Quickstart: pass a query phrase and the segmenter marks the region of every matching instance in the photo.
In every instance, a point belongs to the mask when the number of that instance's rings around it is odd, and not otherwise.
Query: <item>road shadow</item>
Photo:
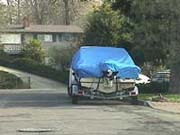
[[[33,92],[25,92],[19,93],[21,92],[16,93],[14,92],[10,93],[10,92],[8,93],[0,93],[0,108],[4,108],[21,107],[69,107],[76,106],[74,107],[81,106],[90,106],[88,105],[94,106],[113,105],[130,105],[132,104],[128,101],[116,100],[101,100],[93,99],[95,100],[85,99],[80,99],[77,105],[73,105],[71,102],[71,98],[65,93],[55,92]]]
[[[106,100],[92,99],[94,100],[88,99],[80,99],[78,103],[78,105],[96,105],[94,106],[100,105],[98,106],[105,105],[131,105],[131,103],[127,100]]]
[[[0,108],[18,107],[56,107],[60,106],[69,105],[71,104],[70,100],[66,93],[49,93],[51,92],[45,93],[31,93],[27,92],[29,93],[1,93],[0,96]]]

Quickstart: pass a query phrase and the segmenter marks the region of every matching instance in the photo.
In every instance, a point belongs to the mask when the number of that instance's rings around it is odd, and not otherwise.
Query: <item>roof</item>
[[[83,33],[83,29],[77,26],[73,25],[30,25],[30,26],[25,28],[21,25],[11,25],[6,27],[5,27],[1,29],[0,28],[0,32],[5,32],[20,33]]]

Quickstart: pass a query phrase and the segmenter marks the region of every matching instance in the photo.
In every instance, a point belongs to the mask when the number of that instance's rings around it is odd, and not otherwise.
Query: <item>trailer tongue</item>
[[[135,83],[134,79],[137,79],[141,70],[138,66],[136,66],[131,58],[125,49],[121,48],[105,47],[94,47],[81,47],[76,53],[73,58],[70,70],[69,79],[68,92],[72,99],[72,103],[77,103],[80,96],[81,97],[87,97],[93,99],[95,98],[100,99],[120,99],[131,96],[132,97],[137,97],[138,91],[136,87],[135,88]]]

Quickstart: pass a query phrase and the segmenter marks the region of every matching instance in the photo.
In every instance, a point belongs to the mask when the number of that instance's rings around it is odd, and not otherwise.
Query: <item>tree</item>
[[[127,18],[119,12],[117,11],[113,11],[110,4],[106,3],[99,9],[95,10],[94,11],[93,13],[89,15],[87,23],[85,26],[85,33],[84,44],[89,45],[98,45],[113,46],[124,47],[128,49],[131,49],[131,40],[133,35],[132,35],[131,31],[129,31],[131,27],[131,23],[129,23]]]
[[[20,24],[21,20],[24,16],[28,16],[32,23],[37,24],[62,24],[67,25],[72,24],[74,23],[79,24],[79,20],[86,15],[87,12],[91,11],[91,10],[93,3],[92,1],[87,1],[79,0],[73,1],[75,0],[6,0],[6,4],[4,4],[6,11],[2,15],[6,16],[8,20],[8,24]]]
[[[77,49],[77,47],[68,47],[64,48],[60,47],[53,47],[49,49],[48,56],[53,59],[56,66],[56,68],[61,68],[64,72],[66,69],[66,68],[70,67],[71,61],[73,56]]]
[[[28,9],[26,9],[24,8],[25,11],[30,11],[29,15],[33,15],[32,16],[33,21],[37,24],[43,24],[45,16],[46,16],[46,10],[48,9],[49,1],[50,0],[26,0],[22,3],[25,5],[22,5]],[[30,10],[29,8],[30,6]]]
[[[170,46],[169,44],[170,59],[169,57],[170,61],[171,75],[170,92],[175,93],[180,93],[180,61],[179,56],[180,58],[180,44],[179,46],[180,40],[180,25],[179,27],[180,19],[180,4],[178,0],[171,0],[173,1],[169,1],[169,8],[170,14],[169,25],[168,30],[169,28],[169,40]]]
[[[63,0],[64,4],[65,12],[65,24],[68,25],[70,24],[70,20],[69,9],[69,1],[67,0]]]
[[[17,23],[20,24],[21,22],[21,16],[20,18],[21,12],[20,6],[21,4],[21,0],[17,0]]]
[[[85,2],[78,0],[77,1],[71,0],[22,0],[21,2],[21,6],[23,11],[22,14],[23,16],[27,16],[27,15],[32,18],[32,22],[36,24],[61,24],[68,25],[72,23],[76,18],[78,16],[79,16],[80,9],[83,8],[84,5],[88,3],[89,2]]]
[[[7,4],[8,6],[7,10],[8,14],[9,18],[8,16],[9,19],[9,23],[12,24],[12,10],[11,12],[12,8],[12,1],[11,0],[7,0]]]
[[[131,11],[132,5],[134,0],[114,0],[114,2],[111,1],[113,0],[109,0],[107,1],[112,2],[112,8],[115,10],[121,10],[121,11],[124,15],[129,16]]]
[[[167,30],[168,24],[168,20],[169,14],[167,10],[168,8],[165,1],[158,1],[144,0],[140,2],[134,2],[133,8],[132,10],[133,12],[131,17],[135,23],[134,32],[134,42],[136,45],[136,49],[142,51],[146,62],[150,62],[154,65],[161,65],[166,60],[167,56],[167,51],[166,47],[168,43],[169,42],[166,42],[169,35]]]
[[[135,3],[136,5],[134,9],[135,16],[134,20],[136,21],[137,26],[135,31],[139,33],[135,33],[136,37],[135,38],[135,43],[138,43],[139,47],[141,47],[140,50],[143,50],[145,57],[145,61],[150,61],[154,64],[153,65],[157,64],[162,65],[166,65],[166,67],[169,60],[169,64],[168,67],[171,68],[171,73],[170,92],[179,93],[180,93],[180,73],[179,75],[180,69],[180,62],[179,58],[180,50],[179,44],[180,40],[180,29],[179,25],[180,21],[180,5],[178,1],[176,0],[157,0],[159,1],[144,0],[143,2],[139,3]]]
[[[35,39],[31,40],[30,39],[29,43],[28,43],[23,47],[22,52],[22,56],[26,58],[29,58],[35,61],[40,62],[44,62],[45,57],[45,53],[41,45],[41,42],[38,40],[33,40]]]
[[[2,3],[0,3],[0,19],[1,17],[0,22],[0,28],[3,27],[8,24],[9,18],[6,16],[8,16],[7,9],[6,5],[5,5]]]
[[[6,3],[2,2],[1,4],[0,2],[1,10],[0,8],[0,13],[2,17],[1,18],[1,22],[5,24],[20,24],[21,20],[21,1],[23,0],[6,0]]]
[[[138,63],[143,65],[144,62],[147,62],[157,66],[163,64],[163,63],[166,59],[167,55],[167,51],[166,47],[168,43],[167,40],[168,34],[167,30],[168,24],[168,17],[169,13],[168,9],[169,9],[167,2],[168,0],[163,1],[161,0],[154,0],[156,1],[148,0],[116,0],[116,2],[112,4],[113,9],[116,10],[120,10],[125,16],[129,18],[129,20],[133,25],[132,29],[131,30],[134,35],[132,42],[133,42],[133,47],[132,52],[131,52],[135,59]]]
[[[113,10],[119,10],[124,13],[124,15],[128,16],[131,22],[134,23],[133,31],[134,35],[133,41],[134,45],[133,51],[133,55],[136,56],[136,59],[140,59],[143,57],[142,63],[151,63],[151,65],[155,66],[159,65],[163,65],[167,66],[171,68],[171,81],[170,90],[171,92],[180,93],[180,64],[179,56],[180,52],[180,48],[179,44],[180,40],[180,25],[179,27],[180,21],[180,4],[178,0],[132,0],[134,1],[126,0],[117,0],[113,5]]]

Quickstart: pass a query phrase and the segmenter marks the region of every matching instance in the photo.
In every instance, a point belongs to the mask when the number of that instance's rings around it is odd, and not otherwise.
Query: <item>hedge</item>
[[[52,67],[44,65],[30,59],[24,58],[18,58],[10,60],[6,60],[5,58],[0,57],[0,65],[8,67],[17,69],[30,73],[45,77],[61,82],[66,83],[68,82],[68,71],[62,71],[54,69]]]
[[[0,83],[1,81],[0,85],[0,89],[13,89],[18,88],[19,89],[24,88],[24,85],[22,80],[18,77],[14,75],[7,72],[1,71],[0,72]]]
[[[8,67],[17,69],[34,74],[45,77],[61,82],[66,83],[68,82],[68,71],[62,71],[54,69],[52,67],[41,64],[33,60],[25,58],[11,57],[1,57],[0,55],[0,65]],[[154,82],[149,83],[151,84],[141,84],[138,86],[140,94],[141,93],[167,93],[169,89],[169,82],[160,83]]]
[[[152,82],[148,84],[139,84],[138,87],[140,93],[165,93],[169,92],[169,82],[157,83],[159,82]]]

